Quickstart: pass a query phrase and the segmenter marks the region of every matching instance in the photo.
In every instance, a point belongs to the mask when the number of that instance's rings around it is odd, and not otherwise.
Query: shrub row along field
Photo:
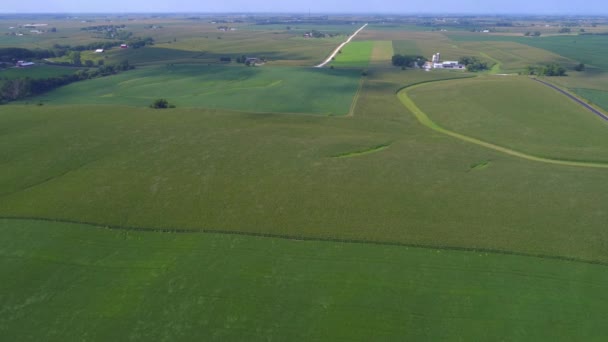
[[[311,113],[327,115],[342,115],[348,112],[359,82],[360,75],[357,71],[282,67],[252,67],[238,66],[232,67],[189,65],[174,65],[168,66],[142,68],[118,75],[81,82],[64,87],[32,100],[43,101],[53,104],[119,104],[133,106],[147,106],[156,98],[166,98],[179,107],[191,107],[214,108],[259,112]]]
[[[525,77],[488,77],[436,83],[414,89],[409,93],[416,104],[439,125],[450,130],[526,153],[549,158],[585,161],[599,161],[608,162],[608,123],[556,91]]]
[[[83,225],[30,221],[0,220],[0,274],[7,275],[0,284],[1,320],[0,331],[4,339],[24,341],[109,340],[265,340],[341,340],[358,341],[381,340],[503,340],[599,340],[608,333],[605,311],[608,275],[604,266],[508,255],[374,245],[288,240],[230,235],[153,233],[111,230]]]

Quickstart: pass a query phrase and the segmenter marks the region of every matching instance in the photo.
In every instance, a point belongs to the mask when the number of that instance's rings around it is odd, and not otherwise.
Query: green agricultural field
[[[371,56],[372,50],[374,47],[374,41],[353,41],[344,46],[339,53],[335,56],[335,60],[331,62],[331,65],[338,68],[363,68],[368,67]]]
[[[608,183],[608,124],[556,91],[521,75],[504,76],[442,70],[405,70],[389,65],[393,53],[430,55],[439,51],[446,60],[473,55],[498,64],[491,72],[516,72],[531,62],[578,62],[567,54],[520,42],[523,37],[472,40],[465,37],[490,36],[413,30],[406,25],[364,30],[338,55],[331,68],[313,68],[345,38],[303,39],[299,33],[281,24],[258,29],[253,18],[226,17],[238,30],[220,33],[215,17],[156,16],[115,17],[137,36],[154,36],[156,45],[139,49],[111,49],[103,57],[107,65],[127,59],[138,68],[111,76],[70,84],[38,97],[0,107],[0,335],[9,341],[132,340],[311,340],[333,340],[600,341],[607,335],[608,233],[608,193],[602,185]],[[608,77],[595,64],[585,71],[547,80],[601,100]],[[96,24],[78,19],[48,19],[71,44],[99,39],[79,28]],[[249,67],[235,63],[217,65],[220,56],[268,57],[265,66]],[[154,99],[163,97],[178,107],[159,111],[148,107]],[[27,47],[49,47],[62,40],[45,35]]]
[[[608,124],[584,108],[552,89],[525,77],[510,76],[512,77],[488,77],[431,84],[414,89],[409,92],[411,99],[440,126],[459,133],[537,156],[559,159],[608,162],[608,137],[605,133],[608,128]]]
[[[567,58],[573,61],[580,62],[607,70],[608,68],[608,61],[605,57],[608,52],[608,36],[604,35],[577,35],[538,37],[506,36],[463,33],[448,33],[449,38],[457,42],[504,41],[515,42],[528,45],[549,51]]]
[[[269,238],[211,234],[182,234],[124,231],[84,225],[29,221],[0,220],[0,274],[7,275],[0,284],[0,332],[4,339],[24,341],[109,340],[240,340],[257,341],[280,340],[366,341],[373,340],[495,340],[499,339],[568,341],[577,339],[601,340],[608,332],[605,310],[608,270],[607,266],[500,254],[316,241],[294,241]]]
[[[348,113],[355,93],[358,87],[360,75],[357,71],[307,68],[275,67],[264,66],[258,67],[248,67],[241,65],[231,67],[190,65],[173,65],[167,66],[141,68],[114,76],[95,79],[69,85],[34,99],[52,104],[86,104],[123,105],[144,107],[151,104],[155,98],[166,98],[172,103],[180,107],[215,108],[257,112],[309,113],[328,115],[342,115]]]
[[[398,41],[393,41],[392,43],[395,54],[410,55],[419,55],[420,53],[416,44],[416,40],[400,40]]]
[[[604,245],[608,239],[603,229],[608,213],[601,208],[607,194],[598,185],[607,176],[604,169],[562,166],[529,161],[434,132],[422,126],[394,94],[403,85],[436,79],[466,76],[462,73],[382,70],[369,70],[352,117],[237,113],[225,111],[180,108],[162,111],[142,107],[85,105],[5,106],[0,113],[2,164],[0,171],[0,216],[39,217],[138,227],[170,227],[279,234],[289,236],[338,238],[444,246],[473,247],[603,261],[608,261]]]
[[[608,111],[608,91],[597,90],[595,89],[590,89],[576,88],[572,90],[578,95],[586,99],[591,103],[595,104],[600,107],[604,109],[604,111]]]
[[[46,78],[55,77],[63,75],[72,74],[81,68],[79,68],[49,65],[39,64],[34,66],[25,68],[18,68],[0,69],[0,82],[2,78],[3,79],[28,78],[36,79],[41,78]]]

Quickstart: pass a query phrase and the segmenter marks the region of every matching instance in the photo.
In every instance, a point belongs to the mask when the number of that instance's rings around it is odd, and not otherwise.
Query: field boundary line
[[[358,103],[359,98],[362,90],[365,79],[366,78],[362,76],[359,82],[359,85],[354,97],[353,98],[349,111],[344,117],[352,117],[354,116],[354,112]]]
[[[404,87],[399,90],[397,96],[405,107],[412,112],[421,124],[433,130],[460,140],[500,152],[508,155],[532,161],[558,165],[565,166],[596,168],[608,168],[608,163],[598,163],[578,161],[554,159],[536,156],[511,149],[451,131],[440,126],[429,118],[430,117],[420,109],[408,95],[407,92],[412,89],[419,87],[428,83],[446,81],[448,80],[437,80],[424,82]]]
[[[608,116],[592,106],[586,103],[578,97],[552,83],[533,77],[532,79],[549,87],[559,92],[574,101],[601,118],[606,121],[608,121]]]
[[[337,53],[356,36],[359,32],[365,28],[368,24],[366,23],[351,35],[349,36],[347,40],[339,45],[323,62],[313,67],[318,68],[323,68],[326,64],[330,63]]]
[[[239,231],[235,230],[203,229],[195,229],[160,227],[156,228],[150,227],[120,226],[121,225],[103,224],[85,221],[36,217],[0,216],[0,220],[27,221],[34,221],[73,224],[89,226],[98,229],[103,229],[121,231],[129,231],[147,233],[190,234],[206,234],[233,235],[253,237],[268,238],[297,241],[324,242],[373,245],[402,247],[426,249],[443,250],[482,253],[487,253],[518,256],[572,262],[604,266],[608,267],[608,261],[593,260],[556,255],[539,254],[479,247],[472,247],[441,245],[424,244],[420,243],[409,243],[394,241],[371,240],[306,236],[302,236],[283,234]]]

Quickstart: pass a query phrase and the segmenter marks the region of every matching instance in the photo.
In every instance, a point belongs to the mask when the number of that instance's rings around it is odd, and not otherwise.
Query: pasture
[[[159,233],[112,230],[87,225],[0,219],[0,274],[9,275],[0,284],[1,320],[0,331],[4,339],[21,341],[110,340],[242,340],[255,341],[304,339],[329,341],[410,340],[438,339],[487,340],[501,339],[566,341],[575,339],[598,340],[608,333],[604,312],[608,279],[606,266],[520,256],[475,252],[316,241],[299,241],[232,235]]]
[[[277,67],[248,67],[243,65],[229,66],[208,66],[179,64],[159,67],[144,67],[117,75],[80,82],[66,86],[34,99],[51,104],[87,104],[120,105],[145,107],[157,98],[165,98],[179,107],[190,107],[237,110],[255,112],[309,113],[327,115],[347,115],[359,83],[360,74],[356,71],[307,68]]]

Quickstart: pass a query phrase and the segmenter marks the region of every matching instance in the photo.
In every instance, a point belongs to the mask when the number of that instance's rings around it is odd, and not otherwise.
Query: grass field
[[[339,53],[335,56],[335,60],[330,63],[330,65],[339,68],[363,68],[368,67],[371,56],[372,50],[374,47],[374,41],[353,41],[341,48],[341,53]]]
[[[599,161],[608,162],[608,137],[605,133],[608,128],[608,124],[593,114],[554,90],[523,77],[489,77],[439,83],[418,88],[410,92],[412,100],[439,125],[454,131],[503,146],[542,157],[584,161]]]
[[[24,341],[107,340],[240,340],[257,341],[302,339],[335,341],[404,340],[489,340],[502,339],[525,340],[601,340],[608,332],[604,313],[608,275],[606,266],[518,256],[484,253],[345,243],[285,240],[269,238],[207,234],[182,234],[118,231],[83,225],[30,221],[0,220],[0,274],[10,274],[0,285],[0,302],[4,303],[0,316],[0,332],[4,339]]]
[[[304,68],[278,67],[248,67],[241,65],[232,67],[185,65],[168,66],[141,68],[115,76],[96,79],[69,85],[34,99],[52,104],[95,104],[141,106],[148,106],[155,98],[165,98],[180,107],[216,108],[258,112],[312,113],[327,115],[342,115],[348,113],[352,100],[357,89],[360,76],[357,71]]]

